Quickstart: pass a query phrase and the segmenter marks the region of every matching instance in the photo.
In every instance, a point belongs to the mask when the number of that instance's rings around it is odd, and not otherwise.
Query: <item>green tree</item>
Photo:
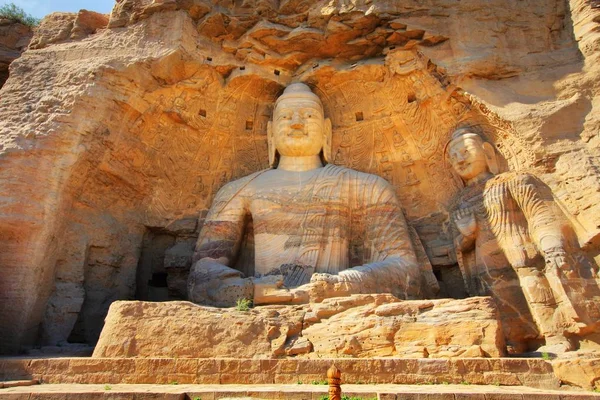
[[[30,26],[36,26],[40,23],[40,19],[34,17],[29,14],[27,14],[24,10],[13,3],[7,3],[7,4],[0,6],[0,18],[4,18]]]

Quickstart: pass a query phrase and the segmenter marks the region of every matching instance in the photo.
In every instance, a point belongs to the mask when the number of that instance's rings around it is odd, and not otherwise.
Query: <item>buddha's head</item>
[[[482,137],[478,134],[473,132],[471,128],[460,128],[453,132],[452,136],[446,147],[446,153],[448,160],[456,172],[465,183],[475,180],[476,178],[491,174],[497,174],[498,170],[495,151],[492,145],[484,141]]]
[[[325,118],[322,104],[318,96],[313,93],[308,86],[302,83],[294,83],[287,87],[276,102],[273,117],[273,121],[268,124],[269,163],[271,167],[275,167],[277,163],[277,155],[283,156],[298,157],[314,156],[322,153],[323,161],[329,163],[331,144],[331,121]]]

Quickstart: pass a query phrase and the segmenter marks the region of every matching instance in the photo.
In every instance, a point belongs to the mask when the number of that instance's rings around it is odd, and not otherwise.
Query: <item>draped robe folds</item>
[[[359,281],[363,293],[388,292],[402,298],[420,298],[424,274],[431,274],[425,278],[426,282],[436,281],[431,270],[420,271],[408,228],[393,188],[380,177],[329,164],[323,168],[307,172],[297,172],[270,170],[262,171],[230,183],[223,187],[217,195],[200,234],[196,249],[195,260],[207,257],[221,260],[226,266],[235,267],[245,231],[251,218],[254,235],[254,269],[247,274],[257,277],[274,274],[285,275],[286,286],[293,287],[309,282],[312,273],[337,274],[348,269],[347,279]]]
[[[541,335],[547,337],[586,333],[594,329],[600,318],[598,306],[598,288],[591,263],[587,261],[579,248],[574,234],[548,187],[534,176],[529,174],[508,172],[496,176],[486,182],[465,189],[458,200],[458,208],[471,208],[477,220],[478,230],[475,242],[465,246],[457,244],[458,259],[469,295],[493,295],[498,302],[505,329],[508,339],[527,335],[529,329],[524,322],[533,318]],[[559,270],[546,265],[544,257],[558,250],[568,253],[568,270]],[[518,293],[515,289],[516,284],[520,285]]]

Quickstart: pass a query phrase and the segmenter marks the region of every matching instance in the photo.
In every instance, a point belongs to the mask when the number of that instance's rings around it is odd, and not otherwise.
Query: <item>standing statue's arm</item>
[[[557,263],[559,267],[564,266],[565,262],[564,258],[566,254],[565,246],[564,223],[562,212],[558,210],[550,188],[533,175],[527,174],[519,174],[511,181],[509,186],[513,198],[521,209],[527,220],[528,228],[535,245],[549,263]]]

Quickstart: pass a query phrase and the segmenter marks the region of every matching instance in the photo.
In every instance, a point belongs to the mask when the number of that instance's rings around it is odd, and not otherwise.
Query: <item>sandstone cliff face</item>
[[[359,1],[344,2],[282,1],[123,0],[115,6],[108,22],[95,14],[55,15],[44,21],[29,50],[11,65],[11,75],[0,94],[0,316],[0,352],[11,352],[40,338],[43,343],[54,344],[65,340],[95,342],[111,301],[119,299],[182,299],[181,281],[187,272],[193,240],[217,189],[230,180],[267,167],[266,128],[276,96],[290,81],[306,81],[323,100],[326,114],[333,120],[333,162],[387,178],[396,188],[409,222],[416,230],[440,276],[447,278],[448,292],[462,293],[452,282],[454,260],[450,258],[444,229],[446,205],[460,187],[444,161],[443,148],[452,129],[466,120],[479,127],[504,156],[504,168],[535,171],[551,186],[591,256],[598,253],[600,225],[598,134],[600,130],[598,60],[600,11],[587,0],[515,1]]]

